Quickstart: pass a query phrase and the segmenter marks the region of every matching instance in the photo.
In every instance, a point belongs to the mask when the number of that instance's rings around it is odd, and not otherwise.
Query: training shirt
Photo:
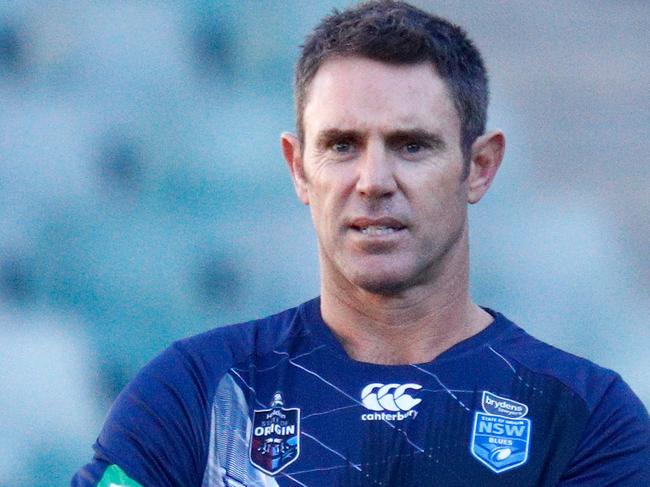
[[[381,365],[352,361],[323,321],[318,298],[262,320],[219,328],[175,343],[146,366],[116,399],[94,447],[95,458],[74,476],[72,486],[325,486],[593,486],[597,485],[634,486],[650,485],[650,421],[645,407],[616,373],[564,352],[534,338],[499,313],[486,309],[495,319],[490,327],[452,347],[427,364]]]

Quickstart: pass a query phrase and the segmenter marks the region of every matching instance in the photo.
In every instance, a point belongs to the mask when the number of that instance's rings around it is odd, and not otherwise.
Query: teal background
[[[307,32],[334,6],[347,6],[347,1],[71,1],[0,0],[0,486],[66,485],[73,472],[92,457],[91,447],[113,398],[141,366],[175,339],[228,323],[258,317],[299,303],[319,293],[316,244],[307,209],[297,202],[279,150],[279,133],[293,128],[292,71],[298,48]],[[646,403],[650,405],[650,196],[649,141],[650,118],[650,5],[645,1],[501,2],[416,2],[465,26],[483,53],[491,75],[492,93],[489,126],[505,129],[508,145],[503,167],[487,197],[471,211],[473,293],[478,303],[498,309],[544,340],[619,371]]]

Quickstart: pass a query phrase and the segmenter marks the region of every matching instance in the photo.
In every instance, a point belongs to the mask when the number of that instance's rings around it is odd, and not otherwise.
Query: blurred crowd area
[[[65,485],[73,471],[92,457],[91,447],[113,398],[144,363],[176,339],[228,323],[255,318],[299,303],[319,293],[316,243],[307,210],[297,202],[279,150],[279,133],[293,129],[292,67],[306,32],[334,6],[344,7],[351,2],[231,0],[145,1],[5,1],[0,1],[0,486]],[[643,1],[511,2],[414,2],[464,25],[483,52],[493,81],[490,126],[504,129],[509,140],[505,163],[489,196],[471,211],[473,293],[478,302],[504,312],[540,338],[617,370],[650,405],[650,171],[648,163],[650,118],[650,5]]]

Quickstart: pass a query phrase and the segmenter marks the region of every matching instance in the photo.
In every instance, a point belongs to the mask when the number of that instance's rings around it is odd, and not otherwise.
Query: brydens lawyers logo
[[[276,391],[270,409],[254,410],[251,441],[249,453],[251,463],[260,470],[271,475],[275,475],[297,460],[300,453],[300,408],[284,408],[284,401],[281,393]]]
[[[361,419],[365,421],[380,420],[386,420],[391,421],[398,420],[402,420],[406,418],[415,418],[417,411],[413,410],[423,399],[415,398],[408,392],[420,390],[422,386],[418,384],[410,383],[401,385],[396,383],[385,384],[379,383],[371,383],[364,387],[361,393],[362,403],[366,408],[376,412],[362,414]]]
[[[487,391],[483,391],[482,398],[482,411],[476,411],[470,445],[470,451],[476,459],[496,473],[500,473],[524,465],[528,459],[530,439],[532,427],[531,420],[525,417],[528,412],[528,406],[508,398],[502,397]]]

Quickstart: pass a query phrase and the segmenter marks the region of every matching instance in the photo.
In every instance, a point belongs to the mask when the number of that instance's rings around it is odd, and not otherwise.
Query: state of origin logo
[[[281,392],[276,391],[270,409],[254,410],[249,453],[250,462],[258,469],[270,475],[275,475],[297,460],[300,453],[300,408],[285,408]]]

